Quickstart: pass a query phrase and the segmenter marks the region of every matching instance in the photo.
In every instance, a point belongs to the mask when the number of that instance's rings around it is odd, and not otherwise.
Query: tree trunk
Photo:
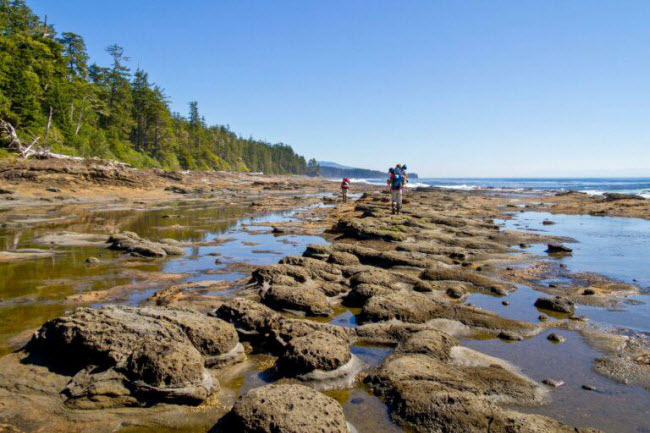
[[[10,123],[0,119],[0,145],[8,149],[16,152],[20,152],[23,150],[23,146],[21,142],[18,137],[14,128]]]
[[[75,136],[78,135],[79,132],[82,125],[82,116],[83,112],[84,111],[80,110],[78,119],[77,124],[75,130]]]
[[[52,120],[53,110],[52,106],[50,106],[49,109],[49,114],[47,123],[46,130],[44,138],[44,142],[47,143],[47,141],[49,134]]]

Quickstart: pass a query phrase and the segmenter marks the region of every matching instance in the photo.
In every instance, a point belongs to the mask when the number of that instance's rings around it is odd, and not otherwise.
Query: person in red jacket
[[[342,200],[344,203],[347,202],[348,191],[350,186],[350,179],[346,177],[345,179],[344,177],[341,184],[341,188]]]

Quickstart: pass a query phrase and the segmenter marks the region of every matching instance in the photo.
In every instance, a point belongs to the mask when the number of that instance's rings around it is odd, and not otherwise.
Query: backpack
[[[396,189],[402,188],[403,182],[403,178],[404,180],[403,174],[401,170],[395,170],[392,179],[391,188]]]

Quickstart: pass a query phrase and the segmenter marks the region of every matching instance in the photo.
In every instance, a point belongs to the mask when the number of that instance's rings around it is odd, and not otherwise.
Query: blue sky
[[[27,0],[37,14],[47,15],[58,31],[73,31],[84,36],[92,59],[103,65],[109,61],[103,49],[114,42],[124,46],[132,68],[141,67],[169,93],[174,111],[187,112],[187,103],[195,98],[208,123],[229,124],[236,133],[286,144],[308,157],[379,169],[402,161],[422,175],[439,177],[470,176],[650,176],[650,1],[571,0],[455,1],[358,1],[284,1],[114,0],[110,2],[89,0]]]

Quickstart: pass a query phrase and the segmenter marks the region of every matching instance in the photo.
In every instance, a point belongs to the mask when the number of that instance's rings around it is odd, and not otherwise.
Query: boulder
[[[332,308],[323,292],[315,288],[303,286],[295,286],[295,287],[280,285],[272,285],[262,296],[262,302],[267,305],[275,309],[280,309],[298,311],[311,316],[329,316],[332,312]]]
[[[460,342],[454,337],[446,333],[433,329],[429,329],[416,332],[408,337],[408,339],[400,344],[394,353],[407,354],[422,354],[444,361],[450,360],[450,352],[452,347],[460,345]]]
[[[285,345],[293,339],[310,335],[316,332],[330,334],[337,338],[345,341],[349,345],[354,341],[355,337],[354,329],[314,321],[288,318],[282,318],[277,327],[272,332],[275,339]]]
[[[393,354],[386,358],[380,368],[370,372],[364,380],[376,394],[384,398],[391,411],[392,418],[411,432],[472,432],[477,431],[505,433],[559,432],[596,432],[589,429],[576,429],[543,416],[524,414],[503,408],[499,404],[538,404],[543,401],[544,391],[533,381],[515,372],[503,361],[457,346],[455,339],[442,333],[423,331],[414,334],[399,345]],[[449,362],[450,356],[455,362]]]
[[[575,313],[575,303],[569,299],[564,297],[557,296],[555,297],[541,297],[536,300],[534,304],[535,307],[546,310],[562,313],[571,314]]]
[[[337,401],[321,393],[303,385],[281,384],[283,385],[268,385],[250,390],[239,399],[222,423],[222,431],[248,433],[348,433],[349,431],[342,408]]]
[[[499,282],[493,279],[472,271],[462,270],[454,268],[448,268],[432,267],[422,272],[420,276],[421,279],[431,281],[457,281],[469,283],[480,289],[492,292],[505,293],[511,288],[511,285]]]
[[[289,285],[287,284],[296,285],[299,283],[304,283],[311,279],[310,272],[306,269],[300,266],[285,264],[279,264],[256,269],[251,276],[251,281],[264,286],[278,284]]]
[[[326,260],[332,252],[332,247],[327,245],[319,244],[311,244],[306,247],[306,249],[303,254],[304,257],[309,257],[320,260]]]
[[[453,299],[460,299],[464,297],[467,293],[462,287],[451,287],[446,290],[446,295]]]
[[[198,350],[190,345],[182,345],[175,342],[161,341],[153,339],[145,339],[133,352],[127,359],[126,366],[127,375],[137,386],[139,392],[143,394],[149,399],[153,398],[157,400],[175,402],[201,402],[211,395],[215,391],[214,380],[204,367],[204,361]]]
[[[213,314],[217,317],[227,322],[232,323],[239,332],[245,334],[255,333],[256,334],[265,334],[278,327],[282,316],[261,303],[244,298],[237,297],[225,301]]]
[[[350,279],[350,286],[353,288],[361,284],[367,284],[380,285],[394,290],[396,284],[399,280],[397,276],[387,271],[379,269],[371,269],[365,269],[352,275]]]
[[[348,291],[350,289],[342,284],[333,282],[323,282],[317,284],[317,289],[324,293],[327,297],[333,297],[339,295]]]
[[[366,218],[362,219],[352,218],[345,218],[338,221],[334,229],[337,232],[352,238],[366,240],[382,240],[390,242],[397,242],[406,240],[407,236],[403,232],[393,229],[393,226],[383,225],[374,220],[379,220],[376,218]]]
[[[607,201],[630,200],[644,200],[646,199],[642,196],[634,194],[617,193],[613,193],[609,192],[610,193],[604,193],[603,196],[606,202]]]
[[[541,330],[538,326],[525,322],[504,318],[492,312],[471,306],[453,303],[447,303],[436,301],[420,293],[404,291],[370,298],[363,308],[360,317],[361,322],[372,322],[394,320],[399,320],[410,323],[424,323],[433,319],[444,319],[458,322],[471,328],[498,334],[504,330],[524,337],[533,335]]]
[[[548,386],[556,388],[559,387],[563,386],[565,384],[564,381],[560,380],[552,379],[545,379],[541,381],[543,382],[542,383]]]
[[[546,252],[550,254],[568,254],[572,253],[572,249],[564,245],[560,244],[550,243],[552,244],[547,244],[547,248]]]
[[[168,255],[172,256],[174,255],[181,256],[185,254],[185,249],[179,246],[167,244],[168,243],[161,243],[161,247],[165,252]]]
[[[394,292],[387,295],[375,296],[371,297],[363,307],[360,319],[364,322],[372,322],[390,320],[394,319],[412,323],[423,323],[435,317],[437,312],[441,309],[438,303],[426,296],[416,292]]]
[[[204,356],[207,366],[224,365],[228,354],[236,350],[239,343],[238,335],[233,325],[223,320],[193,311],[144,307],[140,309],[139,313],[157,320],[163,320],[171,323],[181,328],[195,347]],[[243,360],[242,356],[237,356],[229,361]]]
[[[331,253],[327,260],[328,263],[331,263],[346,266],[357,265],[360,263],[359,259],[356,255],[346,252],[336,251]]]
[[[555,333],[552,333],[547,336],[547,340],[548,340],[555,343],[562,343],[566,341],[566,338],[563,336],[559,334]]]
[[[129,379],[122,373],[118,372],[113,369],[103,370],[90,367],[77,372],[61,393],[64,397],[66,406],[76,409],[101,409],[127,406],[140,406],[141,402],[133,396],[129,387]]]
[[[101,366],[101,371],[112,370],[124,376],[123,384],[138,401],[167,401],[179,403],[200,403],[218,389],[218,382],[205,370],[206,359],[222,350],[227,350],[238,341],[233,339],[231,330],[225,328],[230,325],[198,313],[162,308],[143,308],[108,306],[96,309],[80,308],[68,315],[57,318],[45,323],[35,334],[25,349],[31,353],[36,353],[52,365],[63,366],[69,371],[89,370],[93,366]],[[105,376],[81,381],[85,383],[104,383]],[[121,394],[118,398],[127,400],[131,398]],[[78,389],[88,389],[82,383]]]
[[[337,337],[330,333],[321,331],[316,331],[309,334],[299,337],[291,339],[285,348],[284,352],[280,357],[278,364],[281,370],[285,372],[289,372],[293,375],[306,373],[315,370],[331,371],[341,367],[349,361],[351,357],[349,346],[345,340]]]
[[[359,307],[364,305],[368,300],[374,296],[380,296],[387,295],[395,291],[385,286],[374,284],[363,283],[354,287],[345,298],[345,304],[354,307]]]
[[[110,249],[118,250],[138,256],[149,257],[165,257],[168,255],[183,255],[186,251],[181,247],[167,243],[155,242],[142,238],[135,233],[126,231],[111,235],[107,241]]]
[[[463,292],[463,293],[471,291],[474,287],[471,283],[467,283],[459,281],[449,281],[445,280],[439,281],[430,281],[420,280],[413,286],[413,290],[420,292],[427,293],[437,291],[447,292],[451,290]]]

